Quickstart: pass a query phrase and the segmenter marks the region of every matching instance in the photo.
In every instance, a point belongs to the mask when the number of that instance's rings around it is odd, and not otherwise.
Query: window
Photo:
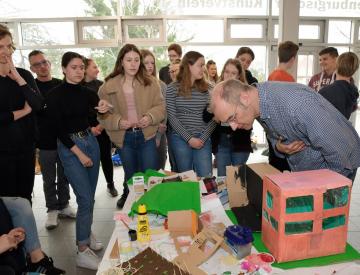
[[[314,73],[313,74],[314,55],[312,54],[299,54],[298,57],[297,76],[297,82],[302,84],[307,85]]]
[[[0,13],[0,17],[11,18],[41,18],[64,17],[76,17],[93,16],[85,11],[90,7],[82,0],[63,0],[59,1],[39,0],[4,0],[1,6]],[[111,9],[111,5],[104,3],[106,5]]]
[[[328,35],[328,43],[339,43],[344,44],[351,43],[351,21],[349,20],[344,21],[336,20],[330,20],[329,22]]]
[[[210,43],[215,42],[224,42],[224,31],[223,20],[167,20],[167,38],[169,38],[176,34],[177,41],[185,42],[190,43],[197,43],[206,42]],[[211,34],[212,33],[217,35],[209,35],[209,30],[211,30]]]
[[[347,205],[349,196],[349,188],[346,186],[327,190],[323,195],[323,208],[325,209],[329,209],[341,207]]]
[[[309,220],[308,221],[292,222],[286,222],[285,225],[285,233],[286,235],[297,234],[305,233],[314,231],[313,230],[313,221]]]
[[[22,41],[24,46],[38,46],[67,45],[74,45],[75,43],[74,26],[73,22],[49,22],[47,23],[21,23],[22,37]]]
[[[314,209],[314,200],[313,196],[310,195],[308,196],[291,197],[286,199],[286,214],[301,213],[308,212],[312,212]]]
[[[107,43],[112,42],[116,43],[117,33],[117,20],[95,20],[93,21],[78,21],[79,29],[79,43]]]
[[[346,218],[345,215],[338,215],[340,216],[329,217],[324,219],[323,218],[322,225],[323,230],[325,230],[341,226],[345,225]]]
[[[304,23],[299,25],[299,40],[310,40],[314,41],[315,40],[320,42],[324,39],[322,39],[322,35],[324,30],[324,23],[322,22],[317,22],[313,23],[309,22]],[[279,37],[279,26],[277,22],[273,27],[274,39],[278,39]]]
[[[125,35],[124,40],[127,42],[151,41],[164,41],[164,34],[163,21],[158,19],[156,20],[137,20],[139,19],[133,20],[128,19],[123,21],[123,27],[125,31]]]
[[[227,15],[231,14],[242,15],[267,15],[268,0],[254,1],[223,1],[185,0],[169,1],[149,0],[143,1],[121,0],[121,15],[136,15],[140,16],[145,15],[158,15],[162,14],[167,15],[206,15],[204,16],[213,15]]]
[[[264,20],[246,20],[232,19],[228,19],[227,22],[227,33],[228,39],[233,41],[240,40],[250,39],[255,40],[265,40],[265,27],[267,22]]]
[[[320,39],[320,29],[319,25],[299,25],[299,39],[311,39],[316,40]]]

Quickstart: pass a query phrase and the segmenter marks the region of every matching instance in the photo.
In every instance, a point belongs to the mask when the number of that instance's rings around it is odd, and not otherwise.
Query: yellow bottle
[[[138,215],[137,234],[137,240],[141,242],[145,242],[150,241],[150,235],[149,222],[148,220],[146,207],[144,204],[140,204],[138,207]]]

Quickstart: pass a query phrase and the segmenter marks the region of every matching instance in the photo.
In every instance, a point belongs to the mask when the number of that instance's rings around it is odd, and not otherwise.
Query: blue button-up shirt
[[[256,85],[259,93],[260,109],[260,113],[259,122],[263,124],[266,131],[274,148],[276,143],[280,137],[286,145],[297,140],[303,141],[307,146],[300,152],[286,156],[292,171],[300,171],[327,168],[347,176],[355,169],[360,166],[360,139],[356,131],[348,120],[331,104],[319,94],[310,88],[302,84],[281,82],[267,82]],[[286,157],[277,152],[279,156]]]

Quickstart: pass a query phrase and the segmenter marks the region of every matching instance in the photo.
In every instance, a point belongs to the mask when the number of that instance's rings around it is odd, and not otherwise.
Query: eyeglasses
[[[47,65],[45,66],[49,65],[49,61],[48,60],[44,60],[42,61],[41,61],[37,63],[32,64],[31,67],[38,68],[39,68],[43,65]]]
[[[235,122],[236,120],[238,106],[237,105],[234,112],[226,121],[226,123],[228,123]]]

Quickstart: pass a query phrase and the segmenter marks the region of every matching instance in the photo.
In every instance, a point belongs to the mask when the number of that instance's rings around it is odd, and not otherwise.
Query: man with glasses
[[[0,192],[0,196],[17,197],[22,197],[27,199],[31,202],[34,180],[35,160],[34,162],[35,140],[35,112],[39,110],[43,107],[43,100],[36,86],[34,79],[29,71],[14,66],[13,58],[14,48],[12,35],[6,26],[0,24],[0,128],[0,171],[1,177]]]
[[[47,209],[48,207],[47,219],[44,226],[48,229],[52,229],[58,227],[58,216],[65,217],[76,218],[76,213],[69,205],[70,194],[69,187],[69,183],[64,174],[63,168],[57,152],[57,141],[55,131],[47,113],[47,109],[45,108],[38,113],[38,118],[39,138],[37,142],[37,147],[39,150],[39,159],[42,169],[43,185]],[[51,89],[59,85],[62,81],[51,76],[51,65],[42,51],[35,50],[29,53],[29,61],[31,71],[36,74],[37,78],[35,80],[40,91],[45,100],[51,92]]]
[[[264,126],[275,152],[279,156],[287,159],[292,171],[301,171],[327,168],[344,175],[354,181],[357,169],[360,165],[360,139],[356,131],[343,115],[334,108],[327,100],[307,86],[295,83],[277,82],[267,82],[251,86],[244,84],[237,80],[230,80],[220,83],[214,87],[211,102],[211,107],[217,120],[228,123],[232,129],[251,129],[255,118]]]
[[[170,74],[169,69],[170,64],[171,64],[177,59],[181,59],[182,55],[182,49],[180,45],[175,43],[174,43],[170,45],[169,46],[167,50],[168,52],[168,57],[171,63],[166,66],[161,68],[159,72],[159,77],[164,83],[168,85],[169,84],[173,81]]]

